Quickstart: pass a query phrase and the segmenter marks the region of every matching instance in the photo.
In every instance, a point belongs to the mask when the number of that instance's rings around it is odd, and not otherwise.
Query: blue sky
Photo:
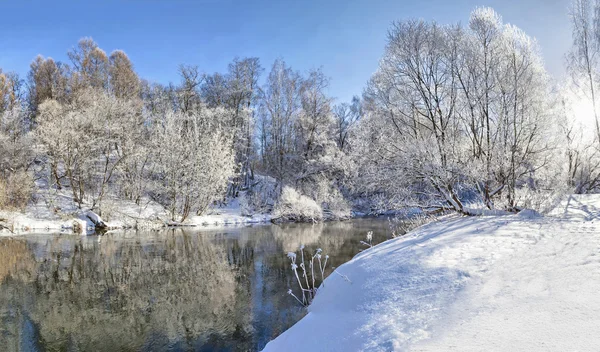
[[[115,49],[122,49],[127,52],[141,77],[164,83],[177,80],[177,65],[182,64],[196,64],[205,72],[224,71],[233,57],[257,56],[267,71],[276,57],[282,57],[294,68],[301,71],[321,67],[331,79],[330,94],[345,102],[361,92],[371,74],[375,71],[385,45],[387,28],[392,21],[413,18],[420,18],[446,23],[467,22],[471,10],[477,6],[490,6],[503,16],[504,22],[515,24],[539,40],[549,72],[556,76],[564,75],[564,55],[570,45],[571,35],[568,17],[569,0],[512,0],[508,1],[462,0],[359,0],[252,1],[214,0],[124,0],[52,1],[0,0],[0,67],[6,71],[16,71],[24,76],[32,59],[38,54],[67,62],[66,52],[82,37],[90,36],[108,53]]]

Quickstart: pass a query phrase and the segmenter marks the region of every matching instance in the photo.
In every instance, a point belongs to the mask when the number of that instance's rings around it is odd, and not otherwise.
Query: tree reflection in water
[[[259,349],[302,317],[305,311],[285,293],[295,286],[285,253],[296,249],[303,243],[310,253],[319,248],[330,255],[335,267],[352,258],[361,248],[359,242],[371,229],[379,242],[386,238],[387,224],[385,220],[355,220],[339,223],[275,225],[196,232],[182,229],[158,232],[116,233],[98,237],[52,236],[34,236],[16,239],[0,238],[0,346],[7,346],[7,351],[52,351],[231,350],[250,351]]]

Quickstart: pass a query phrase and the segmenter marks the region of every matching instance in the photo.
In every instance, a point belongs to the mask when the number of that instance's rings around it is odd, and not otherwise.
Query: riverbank
[[[171,226],[218,228],[229,226],[243,226],[270,222],[271,218],[270,214],[254,214],[250,216],[243,215],[238,199],[231,200],[225,204],[211,207],[203,216],[191,216],[184,222],[180,223],[172,222],[168,213],[160,204],[147,199],[143,200],[138,203],[116,198],[106,197],[103,204],[104,211],[101,217],[91,210],[91,205],[86,203],[80,208],[72,199],[72,195],[65,191],[58,191],[40,187],[30,203],[21,211],[0,211],[0,235],[14,235],[32,233],[68,233],[91,234],[99,230],[105,231],[125,229],[158,229]]]
[[[587,350],[600,350],[600,339],[596,332],[600,322],[600,231],[597,224],[600,219],[600,196],[571,196],[544,218],[531,210],[515,215],[471,217],[450,216],[421,227],[405,236],[385,242],[361,253],[336,270],[351,281],[349,282],[340,275],[330,275],[309,309],[308,315],[265,347],[265,351],[299,350],[356,351],[362,350],[377,351],[402,350],[424,351]]]
[[[141,206],[126,204],[112,210],[109,220],[105,220],[89,209],[72,209],[66,212],[59,210],[53,212],[51,208],[37,207],[28,207],[26,212],[11,211],[0,211],[0,235],[14,235],[32,233],[63,233],[92,234],[100,230],[105,231],[129,229],[155,230],[167,227],[199,227],[205,229],[213,229],[231,226],[243,226],[270,223],[271,219],[271,214],[257,214],[250,216],[243,216],[240,210],[231,204],[221,207],[215,207],[204,215],[191,217],[183,223],[172,222],[159,204],[148,204]]]
[[[144,230],[150,229],[155,230],[167,227],[196,227],[204,229],[217,229],[232,226],[247,226],[259,224],[267,224],[274,220],[272,213],[265,210],[260,211],[250,210],[242,205],[246,193],[241,191],[239,197],[227,199],[227,201],[211,206],[203,215],[191,215],[183,222],[176,222],[172,221],[169,214],[163,206],[149,199],[143,199],[137,203],[127,200],[109,196],[104,197],[101,217],[93,211],[92,202],[84,202],[80,208],[73,200],[72,194],[67,189],[59,190],[51,189],[42,183],[37,188],[32,200],[22,211],[0,211],[0,235],[14,235],[32,233],[65,233],[92,234],[98,231],[133,229]],[[373,214],[363,211],[356,211],[350,212],[350,216],[342,219],[376,216],[385,216],[405,218],[421,213],[419,209],[408,208],[397,210],[390,210]],[[341,218],[332,217],[324,221],[341,220]],[[279,219],[279,222],[291,222]]]

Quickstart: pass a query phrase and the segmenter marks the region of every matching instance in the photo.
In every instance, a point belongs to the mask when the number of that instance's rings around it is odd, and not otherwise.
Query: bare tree
[[[51,58],[44,58],[39,54],[34,61],[30,65],[30,70],[28,75],[29,103],[30,108],[33,113],[37,113],[37,109],[40,104],[47,99],[53,99],[64,102],[67,97],[68,84],[67,69],[63,64],[57,63]]]
[[[0,113],[11,110],[18,107],[22,101],[22,81],[16,73],[12,72],[8,72],[4,73],[0,68]]]
[[[296,122],[300,113],[302,80],[300,74],[294,71],[282,60],[278,58],[273,65],[264,86],[261,90],[260,111],[260,143],[262,160],[267,172],[272,173],[281,184],[293,173],[296,154],[294,138],[295,134]]]
[[[67,54],[73,66],[74,71],[71,78],[71,89],[77,91],[83,88],[89,87],[103,90],[107,90],[109,85],[109,60],[105,52],[94,42],[92,38],[81,38],[77,46],[70,50]]]
[[[197,109],[201,102],[199,91],[200,86],[204,78],[197,66],[189,65],[180,65],[179,72],[181,80],[181,84],[177,89],[178,92],[177,97],[179,110],[186,114],[190,114],[196,109]]]
[[[347,147],[349,134],[351,129],[360,119],[363,113],[360,98],[356,96],[354,96],[351,104],[345,103],[335,105],[333,109],[334,119],[335,117],[336,143],[341,151],[345,151]]]
[[[126,99],[131,99],[139,97],[139,78],[135,72],[132,64],[125,52],[121,50],[115,50],[110,54],[109,61],[109,79],[112,92],[117,98]]]

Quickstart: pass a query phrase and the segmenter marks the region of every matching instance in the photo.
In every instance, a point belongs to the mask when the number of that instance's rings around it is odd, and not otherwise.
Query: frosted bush
[[[286,186],[283,189],[279,199],[275,205],[273,212],[273,218],[277,221],[315,222],[323,220],[323,215],[322,208],[313,200],[300,194],[293,188]]]
[[[0,209],[14,209],[21,210],[25,208],[32,196],[34,187],[34,183],[30,174],[24,171],[20,171],[8,176],[6,180],[3,180],[0,176]]]
[[[546,214],[555,208],[560,202],[566,194],[570,193],[570,190],[565,187],[560,187],[560,185],[556,185],[553,189],[533,189],[529,187],[524,187],[516,192],[520,208],[531,209],[543,214]]]
[[[303,183],[300,188],[303,194],[304,194],[315,200],[322,207],[324,220],[338,220],[351,218],[352,212],[352,205],[344,198],[337,185],[326,177],[315,177],[313,181]]]
[[[329,193],[325,201],[322,202],[322,206],[324,215],[328,219],[337,220],[350,218],[352,215],[352,208],[350,204],[336,188],[333,188]]]
[[[394,207],[390,200],[389,196],[385,194],[375,194],[371,200],[370,209],[370,213],[374,215],[379,215],[384,213],[388,211]]]

